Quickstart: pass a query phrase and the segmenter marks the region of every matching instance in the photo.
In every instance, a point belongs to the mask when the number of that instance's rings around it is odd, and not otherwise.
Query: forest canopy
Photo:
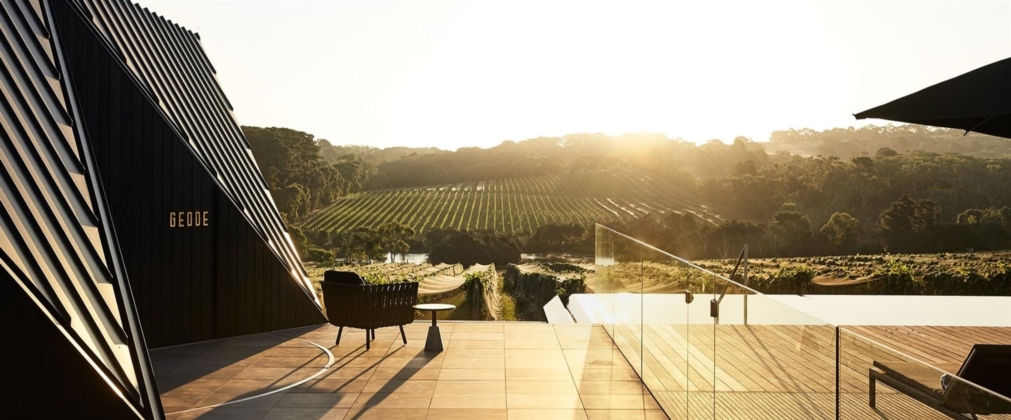
[[[755,255],[784,256],[847,252],[914,251],[921,252],[1008,248],[1011,223],[1011,140],[952,130],[909,125],[822,130],[777,130],[766,144],[739,136],[729,144],[714,140],[700,145],[654,133],[635,133],[616,136],[588,133],[510,141],[488,149],[464,148],[452,152],[431,148],[373,148],[365,146],[337,146],[306,133],[282,128],[243,127],[280,210],[290,225],[299,226],[315,213],[357,192],[448,185],[506,179],[547,177],[590,172],[626,173],[656,182],[723,216],[722,221],[703,220],[684,212],[655,213],[619,226],[647,240],[690,257],[719,256],[728,243],[750,242]],[[592,226],[570,227],[564,221],[547,231],[513,233],[525,249],[585,248]],[[567,232],[563,241],[551,239],[561,231]],[[320,237],[315,232],[305,232],[304,238]],[[411,226],[420,236],[425,232]],[[390,221],[376,220],[376,226]]]

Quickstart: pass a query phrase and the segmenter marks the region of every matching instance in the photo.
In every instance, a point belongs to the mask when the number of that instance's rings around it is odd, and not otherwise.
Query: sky
[[[888,123],[880,120],[856,121],[852,115],[1011,55],[1011,0],[653,0],[647,1],[537,0],[133,0],[198,34],[242,125],[285,127],[307,132],[336,144],[426,147],[492,147],[504,141],[589,132],[617,135],[632,132],[657,132],[699,143],[714,139],[730,142],[738,135],[765,142],[772,131],[793,128],[823,129]]]

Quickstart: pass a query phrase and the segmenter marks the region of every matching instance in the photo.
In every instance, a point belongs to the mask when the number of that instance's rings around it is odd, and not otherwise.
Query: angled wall
[[[81,117],[94,147],[96,166],[105,191],[150,348],[325,323],[315,293],[237,122],[196,35],[125,0],[54,0],[55,25],[65,40],[68,66],[81,107]]]
[[[72,85],[66,81],[60,39],[54,28],[50,1],[0,0],[0,223],[0,325],[4,334],[0,341],[0,370],[6,378],[0,390],[0,418],[162,418],[162,411],[130,287],[100,185],[94,174],[90,144],[76,117],[78,111]]]

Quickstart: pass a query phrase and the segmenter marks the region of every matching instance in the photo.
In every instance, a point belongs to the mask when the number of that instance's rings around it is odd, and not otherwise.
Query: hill
[[[862,156],[872,156],[884,147],[902,153],[910,152],[916,150],[940,154],[955,153],[981,158],[1011,158],[1011,141],[1002,138],[976,133],[966,133],[961,130],[914,125],[888,125],[883,126],[868,125],[857,129],[851,128],[837,128],[821,131],[806,129],[791,129],[772,132],[768,143],[763,143],[767,152],[771,154],[786,153],[801,156],[835,156],[846,159]]]
[[[433,228],[472,229],[486,229],[509,233],[524,232],[531,233],[544,224],[580,224],[586,226],[599,222],[632,220],[646,215],[674,212],[694,214],[705,220],[717,222],[722,218],[678,190],[639,171],[627,170],[618,172],[571,172],[563,174],[515,178],[421,187],[362,192],[338,199],[334,204],[316,214],[302,225],[302,229],[314,231],[340,231],[363,227],[377,227],[389,222],[399,222],[411,227],[420,235]]]

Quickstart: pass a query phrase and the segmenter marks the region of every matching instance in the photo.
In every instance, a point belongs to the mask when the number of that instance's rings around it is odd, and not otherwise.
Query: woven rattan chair
[[[325,281],[321,284],[327,315],[331,324],[339,327],[335,345],[339,345],[344,326],[366,330],[366,348],[370,350],[370,341],[375,338],[375,328],[398,326],[404,343],[407,343],[403,325],[414,322],[414,306],[417,302],[418,290],[418,282],[384,284],[380,285],[356,285]]]

